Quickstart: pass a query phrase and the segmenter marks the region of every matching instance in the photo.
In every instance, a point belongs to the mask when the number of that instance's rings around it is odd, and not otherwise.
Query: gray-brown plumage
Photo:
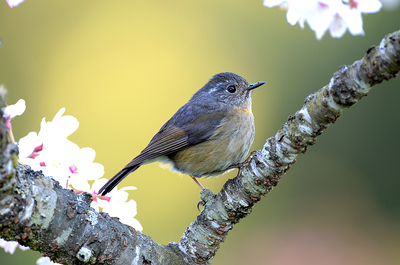
[[[138,169],[141,165],[157,161],[166,162],[172,164],[172,169],[189,175],[196,180],[195,178],[215,176],[221,174],[244,159],[249,151],[254,139],[254,120],[251,110],[251,93],[253,89],[264,84],[265,82],[250,84],[243,78],[233,73],[226,72],[215,75],[199,90],[193,95],[191,99],[172,116],[152,139],[145,149],[110,180],[99,190],[99,194],[105,195],[110,191],[129,174]]]

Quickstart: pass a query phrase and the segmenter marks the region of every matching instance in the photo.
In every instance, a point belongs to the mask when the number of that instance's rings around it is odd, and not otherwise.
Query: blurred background
[[[252,150],[258,150],[303,103],[306,96],[327,84],[338,67],[361,59],[369,47],[379,44],[384,35],[400,29],[400,9],[388,10],[363,16],[365,36],[352,36],[347,32],[343,38],[333,39],[327,33],[320,42],[308,27],[290,26],[286,20],[286,12],[276,8],[270,9],[263,6],[261,1],[80,1],[27,1],[10,10],[5,1],[0,1],[0,34],[3,44],[0,48],[0,82],[9,90],[8,101],[11,105],[21,98],[26,99],[27,109],[23,115],[13,120],[13,131],[17,140],[33,131],[39,132],[41,119],[51,120],[60,108],[66,107],[66,114],[78,118],[81,127],[68,138],[82,147],[92,147],[97,153],[95,161],[105,166],[105,177],[110,178],[143,149],[158,130],[212,75],[225,71],[235,72],[251,82],[266,81],[253,95],[253,108],[256,124],[256,137]],[[277,265],[326,264],[400,264],[400,183],[398,165],[400,143],[397,139],[400,129],[399,118],[400,80],[395,79],[372,88],[369,96],[344,113],[340,119],[319,137],[316,145],[311,147],[282,179],[279,185],[254,208],[253,213],[235,226],[211,263],[216,264],[272,264]],[[138,188],[129,194],[138,204],[137,218],[144,228],[143,232],[162,244],[179,240],[186,228],[198,215],[199,188],[190,178],[162,169],[155,163],[141,167],[118,187],[132,185]],[[1,264],[35,264],[39,252],[17,250],[13,256],[0,251]],[[235,177],[236,171],[215,179],[202,180],[203,185],[217,193],[227,179]]]

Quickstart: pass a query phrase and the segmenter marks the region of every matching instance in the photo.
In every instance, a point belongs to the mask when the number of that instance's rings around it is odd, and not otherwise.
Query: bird
[[[254,89],[266,83],[260,82],[251,84],[242,77],[234,73],[224,72],[215,75],[201,88],[162,126],[142,152],[113,177],[99,190],[98,194],[106,195],[126,177],[143,165],[157,161],[171,166],[171,170],[189,175],[199,186],[203,190],[205,189],[197,179],[203,177],[214,177],[222,174],[234,168],[240,167],[240,162],[244,160],[249,151],[254,140],[255,132],[254,118],[251,110],[252,102],[251,95]]]

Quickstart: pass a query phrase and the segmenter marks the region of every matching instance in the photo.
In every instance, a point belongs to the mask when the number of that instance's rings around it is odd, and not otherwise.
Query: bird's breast
[[[233,109],[228,112],[226,116],[221,122],[213,135],[205,141],[187,148],[169,157],[174,166],[172,168],[183,173],[198,177],[206,177],[218,175],[224,172],[229,166],[237,164],[244,160],[249,151],[254,139],[255,132],[254,123],[254,118],[250,109]]]

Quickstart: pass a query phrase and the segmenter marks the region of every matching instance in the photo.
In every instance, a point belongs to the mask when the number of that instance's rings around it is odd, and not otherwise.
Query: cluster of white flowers
[[[26,136],[20,139],[19,144],[19,162],[28,165],[35,170],[42,170],[44,175],[51,176],[61,184],[65,188],[74,188],[75,190],[90,191],[88,180],[97,180],[103,176],[104,172],[104,168],[101,164],[93,163],[95,156],[95,151],[90,148],[80,148],[74,143],[66,138],[78,128],[79,124],[76,118],[68,115],[62,116],[66,108],[62,108],[55,116],[51,122],[46,122],[45,118],[42,119],[39,133],[31,132]]]
[[[93,162],[95,157],[95,151],[90,148],[80,148],[74,143],[66,138],[78,128],[79,124],[76,118],[68,115],[63,116],[65,110],[63,107],[55,116],[51,122],[46,122],[45,118],[42,119],[41,126],[39,133],[31,132],[26,136],[20,139],[19,144],[19,162],[28,165],[35,170],[41,170],[44,175],[52,177],[59,182],[62,187],[72,189],[78,194],[85,192],[92,194],[93,198],[91,205],[97,212],[101,209],[111,216],[119,218],[121,222],[133,227],[137,230],[142,231],[142,225],[133,217],[137,214],[136,207],[136,203],[133,199],[128,201],[128,195],[127,190],[135,190],[135,187],[126,187],[119,190],[115,189],[109,193],[109,196],[99,196],[97,192],[108,180],[100,177],[104,175],[104,168],[101,164]],[[25,101],[21,100],[17,104],[9,106],[3,109],[3,116],[6,120],[7,127],[11,130],[11,119],[23,113],[25,109]],[[8,242],[0,239],[0,247],[4,248],[6,252],[13,253],[18,245],[18,242]],[[47,258],[40,258],[37,263],[41,265],[46,264],[54,264]],[[24,250],[27,248],[19,246]]]
[[[321,39],[328,29],[332,37],[339,38],[343,36],[347,30],[347,28],[352,35],[364,35],[362,18],[361,13],[374,13],[379,11],[382,5],[380,1],[376,0],[285,0],[264,0],[264,5],[271,8],[271,7],[278,6],[283,9],[287,10],[287,19],[290,24],[294,25],[298,22],[301,28],[304,28],[304,22],[308,23],[310,27],[315,33],[317,39]]]
[[[328,29],[332,37],[339,38],[343,36],[348,29],[351,35],[364,35],[362,18],[361,13],[374,13],[380,11],[383,3],[387,10],[396,9],[400,5],[400,0],[314,0],[264,0],[264,6],[271,7],[278,6],[282,9],[287,10],[287,19],[290,24],[294,25],[298,22],[301,28],[304,28],[304,22],[308,23],[310,27],[315,33],[318,40],[322,38]],[[6,0],[11,9],[25,0]]]

